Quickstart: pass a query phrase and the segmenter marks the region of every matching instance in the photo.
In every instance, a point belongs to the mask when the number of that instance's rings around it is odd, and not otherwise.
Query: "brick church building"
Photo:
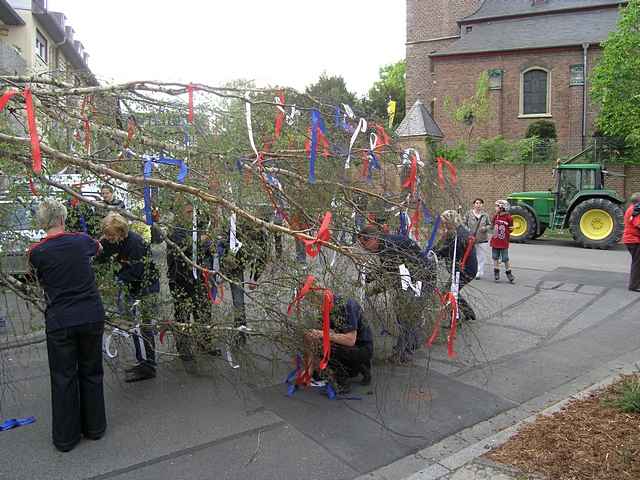
[[[474,95],[477,81],[483,71],[489,74],[491,116],[488,120],[474,128],[472,140],[502,136],[510,141],[523,138],[529,124],[542,118],[555,122],[559,143],[565,153],[576,152],[589,142],[593,132],[596,113],[589,97],[589,74],[602,53],[601,44],[616,27],[620,8],[624,1],[592,0],[407,0],[407,38],[406,51],[407,73],[407,112],[418,99],[430,113],[449,143],[466,138],[468,127],[455,122],[445,104],[446,96],[455,104]]]

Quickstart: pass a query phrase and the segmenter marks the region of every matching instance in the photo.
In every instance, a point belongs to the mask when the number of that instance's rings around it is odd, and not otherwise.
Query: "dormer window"
[[[473,28],[473,26],[469,26],[471,25],[465,27],[465,33],[468,34],[472,32]]]
[[[35,52],[38,56],[44,63],[48,63],[48,42],[45,36],[38,30],[36,30]]]

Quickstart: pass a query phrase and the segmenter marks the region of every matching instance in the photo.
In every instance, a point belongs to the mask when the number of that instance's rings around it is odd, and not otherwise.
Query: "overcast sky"
[[[52,11],[62,11],[90,55],[89,66],[102,81],[150,80],[154,79],[219,85],[226,81],[241,78],[256,80],[259,85],[288,86],[300,89],[315,81],[322,72],[343,75],[349,89],[363,95],[377,78],[379,66],[401,60],[405,54],[405,0],[217,0],[122,0],[100,1],[74,0],[48,0],[48,8]]]

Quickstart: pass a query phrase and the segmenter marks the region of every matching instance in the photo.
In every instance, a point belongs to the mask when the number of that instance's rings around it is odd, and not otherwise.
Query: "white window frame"
[[[49,54],[48,48],[49,48],[48,44],[48,40],[45,35],[41,33],[39,29],[36,29],[35,50],[36,55],[46,64],[48,64]],[[42,55],[44,52],[44,56]]]
[[[519,113],[518,118],[552,118],[551,107],[551,95],[552,73],[549,69],[539,66],[534,66],[523,70],[520,74]],[[539,114],[524,114],[524,78],[525,74],[533,70],[539,70],[544,71],[547,75],[547,84],[546,107],[546,112]]]

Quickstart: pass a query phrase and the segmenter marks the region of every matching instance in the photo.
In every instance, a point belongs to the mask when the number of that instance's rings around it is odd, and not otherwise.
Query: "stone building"
[[[620,8],[626,1],[602,0],[407,0],[407,109],[419,99],[427,107],[449,143],[465,138],[469,127],[453,120],[450,109],[475,93],[477,81],[483,72],[488,72],[490,81],[489,99],[491,112],[489,119],[474,128],[472,141],[499,136],[512,140],[523,138],[529,124],[536,120],[545,119],[555,122],[559,142],[565,153],[578,151],[589,142],[594,130],[595,111],[589,97],[589,75],[602,52],[601,44],[616,27]]]
[[[88,65],[88,55],[82,43],[74,37],[74,29],[66,23],[66,16],[62,13],[48,10],[46,0],[0,0],[0,73],[12,75],[41,75],[46,74],[58,80],[78,85],[97,85],[98,83]]]

